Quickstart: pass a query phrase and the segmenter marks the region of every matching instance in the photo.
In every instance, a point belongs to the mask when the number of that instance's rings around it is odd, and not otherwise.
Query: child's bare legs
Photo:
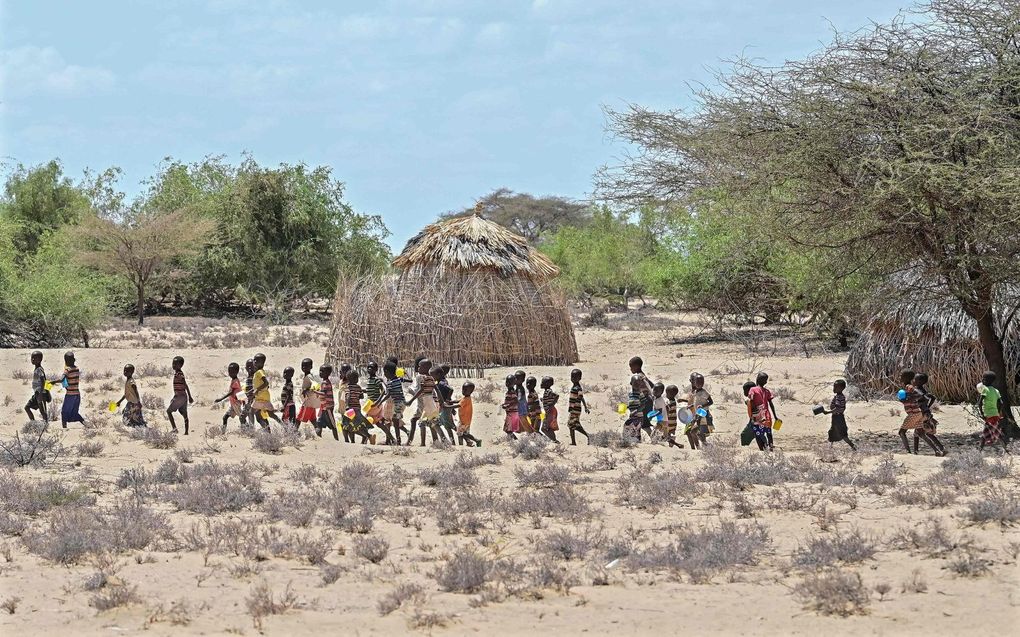
[[[461,434],[461,438],[468,443],[468,447],[473,445],[479,447],[481,446],[481,440],[475,437],[469,432],[464,432],[466,433]]]
[[[908,454],[912,453],[911,447],[907,438],[907,430],[902,428],[899,431],[899,435],[906,451]]]
[[[544,432],[547,438],[553,442],[557,444],[559,444],[559,442],[556,436],[556,432],[552,430],[547,430]]]
[[[231,416],[230,412],[223,414],[221,432],[225,433],[227,429],[227,425],[229,420]]]
[[[766,428],[765,434],[767,442],[768,450],[773,452],[774,448],[774,443],[772,429],[770,428]]]
[[[857,448],[854,444],[849,438],[849,437],[845,436],[842,440],[844,442],[853,450],[856,452]]]
[[[586,431],[580,424],[569,426],[571,441],[571,445],[576,446],[575,432],[578,432],[584,435],[586,439],[590,439],[590,435]]]
[[[408,434],[408,445],[412,444],[414,439],[418,421],[419,419],[416,415],[410,419],[410,430]],[[422,435],[423,447],[424,445],[424,429]]]
[[[171,427],[172,431],[176,432],[178,430],[173,415],[176,410],[183,417],[184,423],[184,435],[188,435],[189,431],[189,419],[186,406],[175,409],[171,405],[166,411]]]
[[[687,438],[691,449],[699,449],[699,441],[697,436],[694,430],[686,433]]]

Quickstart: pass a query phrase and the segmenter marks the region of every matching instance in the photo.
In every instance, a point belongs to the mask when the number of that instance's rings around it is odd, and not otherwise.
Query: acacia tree
[[[837,34],[829,45],[803,60],[772,68],[741,59],[717,78],[721,89],[698,91],[693,111],[658,112],[635,106],[608,115],[610,129],[638,150],[619,166],[601,170],[596,185],[606,197],[631,201],[677,201],[696,206],[702,193],[723,191],[744,209],[756,211],[791,242],[838,253],[841,268],[829,273],[835,281],[849,272],[867,272],[880,279],[906,270],[938,284],[974,322],[988,367],[997,373],[1001,390],[1006,391],[1007,370],[1000,337],[1014,312],[996,312],[1003,286],[1020,275],[1020,173],[1020,5],[1014,0],[933,0],[894,20],[846,35]],[[758,232],[753,223],[745,231]]]
[[[79,257],[83,263],[104,272],[123,278],[131,284],[136,294],[136,311],[139,326],[144,323],[145,305],[150,284],[158,277],[164,277],[173,273],[182,259],[197,254],[212,242],[215,223],[181,210],[166,212],[140,210],[131,212],[118,219],[91,217],[79,227],[80,235],[84,240],[84,248]]]
[[[588,204],[557,196],[547,196],[539,197],[526,193],[517,193],[507,188],[499,188],[479,199],[476,205],[462,210],[443,214],[440,218],[453,218],[465,216],[480,211],[485,218],[510,229],[523,237],[533,245],[537,245],[542,239],[564,227],[582,227],[592,220],[592,209]]]

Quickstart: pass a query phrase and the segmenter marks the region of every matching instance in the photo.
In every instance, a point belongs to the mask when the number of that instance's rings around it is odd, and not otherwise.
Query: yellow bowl
[[[781,429],[783,422],[781,419],[776,419],[773,424],[772,430],[777,431]]]
[[[117,409],[117,404],[115,401],[111,401],[108,405],[108,411],[111,413],[115,413]]]

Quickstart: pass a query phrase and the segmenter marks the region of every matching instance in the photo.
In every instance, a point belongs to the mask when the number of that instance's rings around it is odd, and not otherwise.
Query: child
[[[410,389],[412,396],[416,395],[420,388],[421,381],[428,373],[432,363],[423,355],[419,355],[414,362],[413,369],[415,376]],[[421,419],[423,408],[423,402],[418,402],[415,407],[415,412],[410,421],[410,429],[408,445],[410,445],[414,437],[418,421]]]
[[[542,420],[542,430],[545,435],[555,443],[560,444],[556,437],[556,431],[558,431],[558,412],[556,405],[560,396],[553,389],[554,379],[549,376],[543,377],[540,385],[543,390],[541,401],[541,405],[544,412],[544,416]]]
[[[471,396],[476,386],[470,381],[466,381],[462,386],[462,397],[459,402],[458,409],[459,423],[457,431],[459,438],[462,443],[466,442],[468,446],[472,446],[481,447],[482,441],[471,434],[470,429],[472,423],[473,413],[473,401]]]
[[[75,356],[73,352],[69,351],[64,354],[65,369],[60,380],[65,389],[65,394],[61,411],[62,428],[67,428],[67,422],[81,422],[84,427],[86,424],[84,419],[80,414],[81,397],[79,388],[80,378],[80,370],[75,363]]]
[[[242,422],[244,422],[249,426],[253,426],[254,422],[264,423],[257,411],[253,409],[254,399],[254,375],[255,369],[253,359],[248,359],[245,363],[246,376],[245,383],[245,393],[246,399],[243,405],[243,415]],[[266,422],[264,426],[269,425]]]
[[[628,401],[627,405],[628,413],[628,418],[624,424],[623,436],[634,440],[636,442],[640,441],[640,431],[646,420],[646,412],[643,411],[643,397],[642,393],[645,388],[645,379],[643,375],[635,373],[631,376],[630,381],[631,389],[628,395]]]
[[[844,392],[847,385],[845,380],[839,379],[834,382],[833,387],[833,397],[828,410],[823,410],[823,414],[831,414],[831,424],[828,434],[828,440],[831,445],[836,442],[844,441],[849,445],[851,449],[856,451],[856,447],[848,436],[848,428],[845,417],[846,399]]]
[[[932,413],[938,400],[927,389],[928,375],[924,373],[917,373],[912,383],[921,395],[918,405],[925,416],[925,420],[921,427],[914,430],[913,450],[916,455],[919,451],[919,443],[922,438],[934,451],[937,457],[945,457],[946,451],[936,434],[938,424]]]
[[[706,445],[708,435],[714,430],[713,419],[710,409],[714,402],[711,396],[704,387],[705,381],[703,374],[695,372],[690,375],[691,391],[687,399],[689,409],[696,414],[694,424],[694,432],[701,446]],[[707,413],[704,417],[697,415],[699,408]]]
[[[174,412],[180,413],[184,420],[184,435],[188,435],[189,431],[189,418],[187,410],[188,405],[194,402],[183,372],[184,358],[180,356],[175,356],[172,361],[172,366],[174,373],[172,384],[173,388],[173,396],[166,411],[173,432],[178,432],[177,427],[173,417]]]
[[[582,385],[581,387],[582,371],[576,368],[571,370],[571,387],[568,399],[568,428],[570,433],[571,445],[576,446],[575,432],[579,432],[585,435],[586,439],[590,439],[590,437],[581,424],[581,415],[582,407],[586,414],[590,414],[590,410],[585,400]]]
[[[354,423],[346,416],[347,406],[347,381],[348,375],[352,369],[351,364],[343,363],[339,365],[338,375],[338,383],[336,389],[336,403],[337,411],[340,415],[340,428],[343,434],[345,443],[355,443],[355,435],[353,431]]]
[[[298,427],[295,403],[294,402],[294,388],[293,377],[295,371],[293,367],[288,366],[283,369],[283,383],[281,391],[280,399],[282,407],[281,411],[283,422],[297,429]]]
[[[755,381],[746,381],[742,386],[742,390],[748,421],[746,427],[750,427],[753,433],[755,441],[761,451],[765,451],[768,446],[768,440],[764,433],[764,431],[755,426],[753,405],[750,396],[750,392],[755,386]],[[745,441],[742,437],[742,444],[750,444],[749,440]]]
[[[526,384],[527,374],[522,370],[517,370],[514,374],[515,389],[517,398],[517,404],[518,408],[517,412],[519,428],[521,432],[528,433],[534,433],[535,429],[529,417],[528,400]]]
[[[41,351],[33,351],[29,359],[34,367],[32,382],[32,396],[26,404],[24,409],[27,414],[30,421],[35,420],[33,410],[39,411],[41,419],[48,423],[47,404],[51,399],[51,394],[46,388],[47,379],[42,365],[43,355]]]
[[[647,432],[651,440],[651,424],[648,418],[647,414],[653,411],[653,405],[654,401],[652,396],[653,386],[653,382],[643,371],[643,359],[638,356],[633,356],[628,363],[630,374],[640,377],[640,400],[642,412],[642,420],[640,429]],[[637,437],[640,438],[640,432]]]
[[[378,370],[378,364],[371,360],[366,366],[366,372],[368,375],[365,388],[365,396],[372,403],[370,408],[366,412],[366,417],[370,419],[374,425],[383,430],[386,437],[386,445],[392,445],[394,440],[389,427],[384,421],[382,407],[382,401],[385,394],[385,386],[382,380],[377,376]]]
[[[665,385],[661,382],[657,382],[653,385],[652,392],[652,412],[655,416],[654,430],[658,438],[664,440],[668,437],[667,409],[668,405],[665,395]]]
[[[221,432],[226,432],[228,422],[231,417],[238,417],[243,427],[246,423],[243,404],[238,395],[241,391],[241,384],[238,378],[239,370],[239,365],[235,362],[230,362],[228,366],[227,370],[230,381],[228,392],[215,402],[219,403],[229,399],[229,405],[227,410],[222,419],[222,423]]]
[[[527,419],[530,424],[532,430],[537,433],[542,433],[542,423],[541,419],[542,411],[542,407],[541,400],[537,391],[537,379],[533,376],[526,377],[525,386],[527,391],[526,398]]]
[[[921,394],[912,384],[916,374],[913,370],[907,369],[901,372],[901,389],[899,394],[905,411],[905,418],[898,432],[905,449],[908,454],[912,453],[907,437],[907,430],[915,430],[923,426],[925,417],[920,407]]]
[[[135,369],[133,365],[127,364],[124,368],[123,372],[125,379],[125,383],[123,395],[117,402],[118,407],[125,401],[127,403],[122,412],[123,424],[128,427],[142,427],[146,426],[141,404],[139,391],[133,376]]]
[[[331,379],[333,370],[331,365],[325,364],[319,368],[320,383],[318,390],[311,390],[318,398],[319,411],[315,423],[315,433],[321,438],[323,429],[329,429],[335,440],[339,442],[339,435],[333,410],[334,406],[334,391]]]
[[[402,418],[406,400],[403,390],[403,379],[397,376],[397,365],[396,361],[388,359],[384,366],[383,370],[386,381],[386,393],[381,400],[383,421],[393,428],[395,436],[395,445],[401,445],[401,433],[409,433],[403,426]]]
[[[267,417],[282,425],[282,421],[276,413],[271,400],[270,385],[264,369],[267,357],[262,353],[257,353],[253,359],[255,370],[253,378],[254,392],[254,401],[252,405],[252,410],[259,415],[261,423],[264,429],[269,429]]]
[[[364,394],[364,390],[359,384],[360,376],[356,370],[351,369],[347,374],[345,387],[346,395],[344,403],[346,412],[353,410],[353,416],[344,415],[350,428],[350,442],[354,442],[354,435],[361,436],[361,444],[367,444],[370,437],[369,432],[370,426],[361,410],[361,400]]]
[[[453,402],[453,391],[446,379],[447,370],[443,366],[435,366],[431,371],[431,375],[436,382],[435,395],[439,409],[438,422],[441,437],[445,428],[450,444],[456,444],[456,427],[454,423],[454,412],[457,404]]]
[[[678,399],[679,388],[675,385],[671,384],[665,388],[666,404],[665,418],[666,426],[666,436],[670,447],[684,448],[684,445],[677,443],[675,439],[678,419],[677,417]]]
[[[764,372],[759,372],[756,378],[755,384],[748,392],[749,413],[752,419],[756,439],[759,440],[759,446],[764,450],[774,451],[774,444],[772,430],[774,419],[778,419],[778,415],[774,405],[772,393],[766,388],[769,378],[768,374]]]
[[[431,432],[433,443],[437,441],[442,432],[437,433],[437,421],[439,414],[439,409],[435,397],[436,380],[430,375],[432,365],[430,359],[424,358],[419,362],[417,383],[419,387],[409,402],[420,401],[421,415],[419,420],[421,433],[421,439],[420,446],[425,447],[426,427]],[[414,430],[412,426],[412,435]]]
[[[506,392],[504,400],[501,406],[505,413],[504,425],[503,430],[511,440],[515,440],[520,429],[518,407],[518,397],[516,387],[516,379],[514,375],[508,375],[505,380],[506,388]]]
[[[318,412],[321,407],[321,398],[318,392],[313,389],[314,381],[311,373],[313,366],[313,361],[309,358],[304,358],[300,365],[303,375],[301,389],[302,404],[297,416],[298,426],[302,423],[311,423],[315,426],[318,421]]]
[[[1001,441],[1004,451],[1008,452],[1008,443],[1002,433],[1001,422],[1005,411],[1000,391],[994,386],[997,380],[995,372],[988,371],[983,374],[981,383],[977,385],[979,399],[977,404],[978,412],[983,418],[985,423],[981,438],[980,447],[982,451],[986,445],[993,445],[997,442]]]

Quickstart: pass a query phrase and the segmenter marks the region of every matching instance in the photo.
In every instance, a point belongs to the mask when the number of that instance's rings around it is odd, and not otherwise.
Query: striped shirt
[[[667,423],[670,427],[674,427],[677,422],[677,401],[674,399],[669,399],[666,403],[665,411],[664,415]]]
[[[280,399],[284,407],[294,403],[294,385],[291,379],[285,380],[281,390]]]
[[[542,407],[547,412],[554,408],[559,398],[558,394],[553,389],[549,388],[544,390],[542,397]]]
[[[517,411],[517,393],[515,389],[511,389],[506,392],[504,401],[501,406],[503,410],[509,414],[510,413]]]
[[[67,384],[65,392],[65,395],[79,395],[80,369],[74,365],[70,367],[65,367],[64,376]]]
[[[384,391],[384,385],[382,380],[377,377],[369,377],[366,381],[365,393],[366,397],[374,403],[378,403],[382,398]]]
[[[921,413],[921,408],[919,402],[922,396],[912,385],[908,385],[904,387],[907,396],[903,402],[904,409],[907,414],[916,414]]]
[[[37,394],[43,392],[45,388],[46,377],[44,369],[40,366],[35,368],[33,375],[32,385],[33,393]]]
[[[321,393],[320,404],[322,410],[331,411],[334,406],[334,395],[332,382],[328,378],[321,380],[319,392]]]
[[[249,375],[245,381],[245,393],[248,399],[249,404],[254,401],[254,381],[253,376]],[[176,385],[175,387],[175,394],[176,392]]]
[[[407,401],[403,390],[403,378],[395,377],[387,381],[387,395],[394,404],[403,404]]]
[[[840,393],[836,393],[831,400],[829,410],[834,415],[842,415],[845,413],[846,405],[846,398],[844,394]]]
[[[174,372],[173,381],[173,390],[175,395],[181,395],[186,394],[186,386],[185,376],[182,370],[178,370]]]
[[[436,381],[431,376],[423,375],[419,379],[419,390],[421,393],[419,399],[435,399],[434,395],[436,386]]]
[[[583,391],[581,385],[577,384],[571,387],[568,400],[568,414],[580,415],[582,410]]]
[[[542,411],[541,404],[542,404],[537,391],[529,390],[527,396],[527,415],[534,420],[538,418]]]
[[[436,396],[442,408],[447,411],[450,409],[445,405],[452,401],[453,390],[445,380],[437,383],[436,386]]]
[[[643,418],[644,414],[642,406],[642,394],[632,390],[628,395],[628,409],[631,418]]]
[[[357,411],[361,411],[361,401],[364,391],[360,385],[356,384],[349,384],[346,388],[346,409],[353,409]]]

